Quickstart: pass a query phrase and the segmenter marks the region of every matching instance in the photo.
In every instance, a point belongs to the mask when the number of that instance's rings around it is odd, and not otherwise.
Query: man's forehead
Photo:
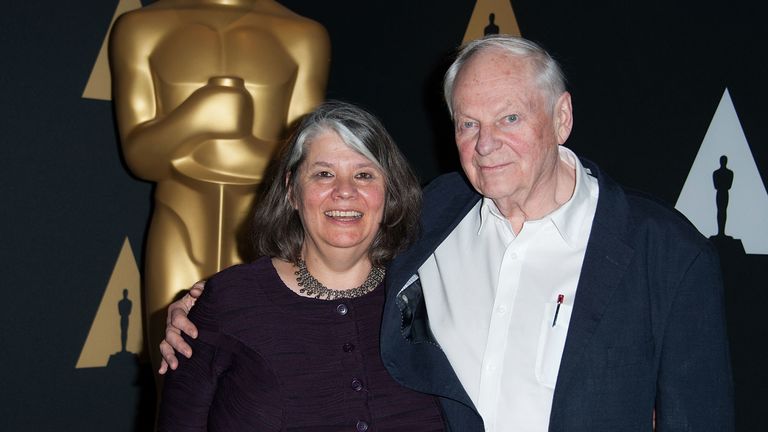
[[[532,59],[526,56],[519,55],[499,48],[489,48],[477,53],[469,58],[459,72],[460,75],[466,71],[492,71],[498,73],[508,73],[517,75],[530,73],[533,65]]]
[[[531,62],[526,58],[502,52],[483,52],[475,55],[460,69],[455,82],[455,93],[485,85],[502,85],[506,87],[527,87],[535,82]]]
[[[457,78],[454,87],[453,102],[456,113],[470,114],[465,110],[475,111],[479,109],[483,111],[493,111],[511,108],[519,109],[537,107],[544,95],[536,83],[524,58],[511,58],[512,62],[495,66],[492,59],[485,59],[480,58],[478,62],[463,69]]]

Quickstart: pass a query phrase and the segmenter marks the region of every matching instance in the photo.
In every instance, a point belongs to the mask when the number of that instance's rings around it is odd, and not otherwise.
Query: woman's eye
[[[370,173],[367,172],[357,173],[356,177],[360,179],[372,179],[375,177]]]
[[[333,175],[333,174],[327,171],[321,171],[317,173],[316,176],[321,177],[332,177]]]
[[[513,123],[517,121],[519,117],[518,116],[517,114],[511,114],[513,115],[508,115],[505,117],[505,121],[508,123]]]

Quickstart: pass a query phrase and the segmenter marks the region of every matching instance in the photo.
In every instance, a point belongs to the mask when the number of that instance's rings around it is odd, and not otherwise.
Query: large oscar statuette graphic
[[[312,109],[323,100],[330,59],[330,41],[321,24],[298,15],[271,0],[160,0],[147,7],[123,14],[116,22],[110,39],[110,56],[116,117],[125,161],[136,176],[155,182],[154,207],[146,246],[144,280],[144,296],[149,348],[155,368],[160,363],[157,348],[164,330],[165,308],[177,294],[197,281],[241,261],[236,237],[249,211],[256,187],[286,126]]]

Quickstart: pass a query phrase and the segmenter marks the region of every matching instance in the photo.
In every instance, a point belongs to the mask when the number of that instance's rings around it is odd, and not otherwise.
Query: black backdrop
[[[114,129],[111,102],[80,98],[118,1],[28,2],[7,1],[0,17],[1,95],[0,168],[0,259],[2,263],[0,331],[0,430],[149,430],[154,404],[147,371],[74,368],[123,241],[128,236],[140,264],[151,202],[152,186],[133,177],[123,163]],[[724,90],[728,88],[764,184],[768,183],[768,137],[765,45],[768,35],[760,2],[668,1],[639,2],[546,0],[512,0],[521,34],[546,46],[563,64],[574,100],[576,126],[568,145],[581,155],[594,160],[621,183],[653,193],[674,206]],[[424,182],[457,166],[446,112],[440,100],[439,81],[451,50],[461,42],[475,2],[434,0],[358,1],[283,0],[284,5],[325,25],[331,35],[333,54],[328,97],[360,103],[380,116]],[[766,430],[761,411],[768,401],[767,349],[768,325],[763,315],[768,264],[767,255],[724,256],[727,304],[736,386],[739,431]]]

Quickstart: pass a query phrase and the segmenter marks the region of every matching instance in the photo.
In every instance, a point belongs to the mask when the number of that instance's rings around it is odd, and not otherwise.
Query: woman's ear
[[[293,189],[291,185],[291,173],[290,171],[285,174],[285,186],[287,191],[286,195],[286,199],[289,205],[295,210],[297,209],[296,202],[293,195]]]

